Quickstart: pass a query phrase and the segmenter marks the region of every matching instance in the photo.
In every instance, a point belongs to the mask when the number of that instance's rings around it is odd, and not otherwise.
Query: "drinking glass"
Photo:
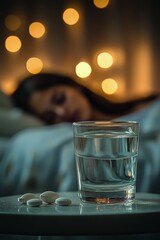
[[[82,121],[73,123],[74,147],[77,171],[78,183],[78,195],[82,202],[105,204],[131,204],[135,201],[136,185],[137,165],[139,134],[139,123],[135,121],[126,121],[122,122],[110,121]]]

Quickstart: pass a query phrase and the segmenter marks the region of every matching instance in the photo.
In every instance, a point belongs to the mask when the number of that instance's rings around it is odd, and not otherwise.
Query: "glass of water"
[[[80,199],[84,202],[103,204],[131,204],[135,201],[136,184],[137,166],[139,129],[139,123],[134,121],[119,122],[113,121],[82,121],[82,122],[73,122],[74,146],[78,180],[78,194]]]

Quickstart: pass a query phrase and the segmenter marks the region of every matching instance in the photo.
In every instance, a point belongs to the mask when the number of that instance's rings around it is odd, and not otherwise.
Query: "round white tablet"
[[[55,202],[55,201],[59,196],[56,192],[50,191],[46,191],[40,194],[41,201],[42,200],[44,202],[48,204],[50,204],[54,202]]]
[[[24,204],[29,200],[37,197],[36,196],[36,195],[32,193],[26,193],[24,194],[18,198],[18,201],[23,204]]]
[[[27,205],[33,207],[40,207],[38,206],[42,205],[42,200],[37,198],[33,198],[35,199],[31,199],[27,201]]]
[[[70,199],[62,197],[58,198],[55,200],[55,203],[61,206],[67,206],[71,205],[72,201]]]

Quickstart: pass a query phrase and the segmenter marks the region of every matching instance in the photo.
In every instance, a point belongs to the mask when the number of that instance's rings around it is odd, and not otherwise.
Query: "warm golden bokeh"
[[[45,33],[45,27],[42,23],[38,22],[32,22],[34,23],[30,24],[29,28],[29,32],[32,37],[37,38],[41,38]]]
[[[29,58],[26,63],[26,68],[28,71],[29,72],[33,74],[36,74],[42,71],[43,67],[43,63],[39,58],[33,57],[31,58]]]
[[[15,83],[13,80],[14,79],[10,80],[7,80],[2,82],[1,84],[1,88],[3,92],[9,95],[13,93],[14,92],[16,88]]]
[[[8,51],[13,53],[19,51],[19,48],[20,50],[22,43],[21,45],[21,40],[16,36],[10,36],[6,38],[5,42],[5,46]]]
[[[113,62],[113,58],[112,55],[106,52],[104,52],[100,53],[97,57],[97,64],[102,68],[110,68],[108,67],[112,66]]]
[[[116,81],[117,80],[111,79],[113,78],[109,78],[104,80],[103,79],[101,86],[102,86],[102,90],[107,94],[109,95],[113,94],[117,91],[118,87],[118,85]]]
[[[69,1],[61,0],[57,5],[55,0],[35,1],[9,1],[9,5],[1,6],[1,25],[0,38],[1,42],[0,67],[0,88],[2,80],[12,78],[16,86],[19,76],[23,77],[29,72],[34,74],[43,71],[59,72],[68,74],[84,85],[98,93],[104,95],[104,91],[101,84],[103,79],[110,78],[114,79],[118,85],[118,87],[114,94],[106,93],[111,100],[116,101],[124,101],[149,95],[160,91],[159,70],[159,53],[158,49],[159,45],[158,25],[157,1],[143,0],[139,5],[134,1],[129,1],[125,0],[122,5],[120,0],[108,1],[110,0],[84,0]],[[26,61],[33,56],[37,57]]]
[[[80,62],[80,63],[76,65],[76,70],[75,68],[76,74],[77,76],[81,78],[85,78],[89,76],[91,74],[92,70],[91,66],[86,62]]]
[[[93,0],[94,5],[98,8],[104,8],[108,6],[109,2],[109,0]]]
[[[12,31],[15,31],[19,29],[21,25],[21,21],[19,17],[15,15],[11,14],[9,16],[8,14],[6,18],[5,19],[5,24],[6,28],[7,28]]]
[[[78,11],[73,8],[68,8],[64,11],[63,16],[63,21],[67,24],[69,25],[73,25],[77,23],[79,19],[79,15]]]

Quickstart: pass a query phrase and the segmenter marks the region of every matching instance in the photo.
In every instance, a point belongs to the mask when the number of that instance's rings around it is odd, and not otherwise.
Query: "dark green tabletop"
[[[11,234],[34,235],[73,235],[105,235],[112,234],[116,235],[123,234],[160,233],[160,195],[154,194],[137,193],[135,202],[132,206],[116,205],[107,205],[85,204],[80,201],[76,192],[68,192],[64,193],[59,193],[59,195],[72,199],[72,204],[69,206],[59,206],[55,204],[47,205],[43,205],[39,207],[30,207],[20,204],[17,199],[18,199],[19,195],[15,196],[0,197],[0,234]]]

